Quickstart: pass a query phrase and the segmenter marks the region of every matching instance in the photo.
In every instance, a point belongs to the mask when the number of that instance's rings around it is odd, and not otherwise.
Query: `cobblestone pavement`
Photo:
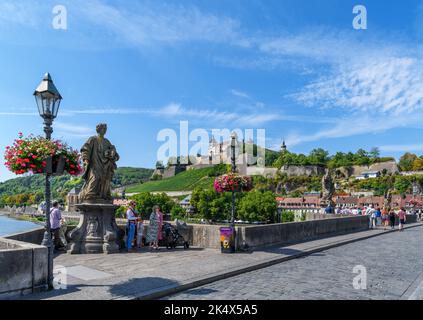
[[[331,249],[302,258],[292,260],[276,265],[180,293],[168,298],[181,300],[192,299],[238,299],[242,300],[255,299],[263,300],[274,299],[288,300],[297,299],[342,299],[423,299],[423,227],[418,227],[399,232],[391,233]],[[358,265],[363,265],[367,271],[367,290],[361,290],[354,289],[353,280],[358,274],[353,272],[353,268]]]

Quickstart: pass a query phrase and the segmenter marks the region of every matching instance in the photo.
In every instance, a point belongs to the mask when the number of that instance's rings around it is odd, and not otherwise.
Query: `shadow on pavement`
[[[203,295],[207,295],[209,294],[218,292],[218,290],[212,289],[203,288],[199,288],[197,289],[193,289],[183,292],[190,295],[194,295],[198,296]]]
[[[134,278],[119,284],[111,285],[109,291],[113,295],[112,299],[119,298],[134,299],[142,293],[155,289],[159,289],[165,287],[175,286],[179,284],[179,282],[172,280],[164,278],[156,277],[146,277],[144,278]]]
[[[71,296],[67,297],[62,297],[63,300],[71,300],[76,299],[80,300],[115,299],[135,299],[144,292],[155,289],[159,289],[163,287],[174,286],[178,284],[178,282],[169,279],[157,277],[146,277],[144,278],[135,278],[121,283],[109,285],[83,284],[77,284],[67,285],[66,289],[56,289],[49,291],[36,293],[24,296],[10,298],[9,300],[36,300],[60,298],[60,296],[67,295],[78,292],[83,291],[83,288],[90,288],[90,293],[85,295],[83,294],[78,294],[77,298]],[[92,288],[95,293],[95,288],[101,288],[98,295],[94,294]],[[108,291],[111,295],[103,296]]]

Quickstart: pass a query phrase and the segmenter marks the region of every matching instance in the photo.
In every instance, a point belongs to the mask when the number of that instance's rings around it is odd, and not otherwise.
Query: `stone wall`
[[[285,166],[280,169],[281,174],[286,174],[289,176],[323,176],[325,173],[325,167],[321,166],[314,165],[312,166]]]
[[[251,247],[257,247],[275,244],[287,244],[312,240],[337,235],[367,230],[369,227],[369,221],[367,216],[346,217],[337,217],[331,216],[324,219],[280,224],[251,226],[237,226],[237,246],[241,246],[244,241]],[[197,247],[220,249],[220,226],[214,225],[190,225],[192,228],[192,237],[190,240],[190,244]],[[317,215],[312,218],[318,218]]]
[[[309,221],[261,226],[256,226],[244,228],[239,236],[238,244],[244,241],[251,247],[256,247],[277,244],[288,244],[308,241],[340,234],[344,234],[367,230],[369,227],[368,217],[364,216],[360,216],[356,217],[348,217]]]
[[[373,171],[382,172],[385,168],[388,174],[393,174],[399,172],[398,166],[397,165],[395,161],[387,161],[389,162],[378,163],[368,166],[352,166],[348,176],[358,176],[368,171]]]
[[[30,293],[34,291],[43,290],[47,289],[47,278],[48,274],[47,267],[47,248],[42,246],[6,239],[0,238],[0,299]]]
[[[33,229],[25,232],[9,235],[5,238],[7,239],[19,241],[34,244],[41,244],[43,238],[44,232],[44,227],[40,227],[40,228]]]

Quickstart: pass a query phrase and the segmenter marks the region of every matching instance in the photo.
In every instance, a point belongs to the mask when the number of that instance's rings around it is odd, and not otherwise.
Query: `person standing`
[[[401,208],[398,214],[399,220],[399,230],[401,233],[404,229],[404,225],[406,221],[406,212],[404,208]]]
[[[366,210],[366,214],[369,218],[369,227],[370,229],[374,229],[375,225],[375,210],[373,209],[373,205],[370,205]]]
[[[144,247],[143,246],[143,242],[142,242],[144,231],[144,223],[141,217],[141,215],[138,219],[137,224],[137,244],[138,248]]]
[[[54,249],[58,251],[63,251],[65,250],[63,246],[61,245],[60,232],[61,225],[62,219],[61,211],[59,207],[59,203],[55,200],[52,205],[54,206],[50,209],[50,222],[51,228],[50,226],[51,236],[53,240],[54,248]]]
[[[380,209],[378,205],[375,210],[375,222],[376,226],[381,226],[382,222],[382,214]]]
[[[160,210],[160,207],[156,205],[155,207],[154,205],[152,212],[150,216],[150,221],[147,236],[147,242],[150,243],[150,249],[153,250],[159,250],[159,246],[158,244],[161,239],[162,241],[162,231],[163,219],[163,215]]]
[[[392,208],[389,213],[389,218],[390,224],[392,231],[395,227],[395,224],[396,216],[395,212]]]
[[[127,223],[127,239],[126,243],[128,252],[131,252],[132,248],[132,243],[134,239],[137,219],[136,212],[135,208],[136,204],[133,200],[129,204],[129,206],[126,214],[128,222]]]
[[[386,230],[389,224],[389,208],[384,207],[382,210],[382,221],[384,228],[384,230]]]

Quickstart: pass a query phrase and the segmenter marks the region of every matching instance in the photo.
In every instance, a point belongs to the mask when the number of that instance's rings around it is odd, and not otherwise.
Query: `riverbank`
[[[27,231],[33,229],[38,228],[42,225],[39,221],[35,222],[25,220],[15,219],[9,215],[1,214],[0,215],[0,237],[3,237],[8,235]]]

